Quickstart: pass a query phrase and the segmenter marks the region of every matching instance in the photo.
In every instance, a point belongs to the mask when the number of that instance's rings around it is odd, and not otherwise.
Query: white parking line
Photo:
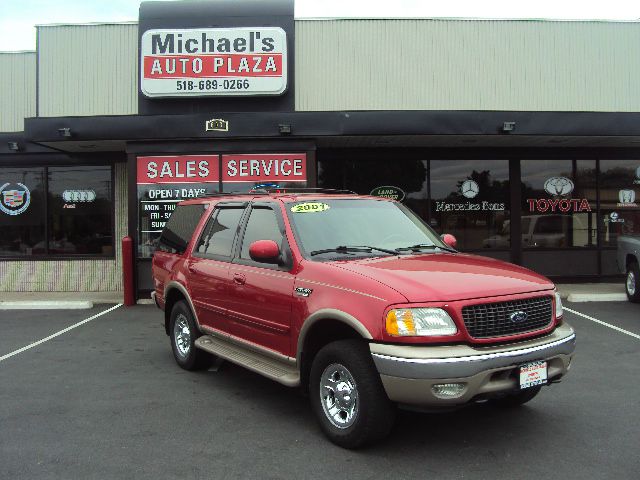
[[[587,315],[568,308],[567,307],[563,307],[564,310],[597,323],[603,325],[619,332],[630,336],[640,340],[640,335],[631,332],[616,326]]]
[[[114,310],[122,306],[122,304],[118,304],[104,311],[92,316],[66,328],[47,337],[0,357],[0,362],[1,362],[11,357],[30,349],[56,337],[61,335],[77,327],[89,322]]]

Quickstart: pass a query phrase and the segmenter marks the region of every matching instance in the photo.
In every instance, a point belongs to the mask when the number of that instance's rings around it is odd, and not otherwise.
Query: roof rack
[[[340,194],[349,194],[358,195],[354,191],[343,189],[313,188],[301,188],[295,187],[291,188],[285,187],[268,187],[266,188],[261,188],[253,189],[248,192],[240,192],[236,191],[228,192],[217,192],[201,195],[196,198],[204,198],[219,197],[243,195],[262,195],[295,193],[310,194],[317,193]]]
[[[267,195],[271,192],[259,191],[241,192],[235,191],[230,192],[220,192],[208,193],[199,196],[195,198],[225,197],[223,196],[227,196],[248,195],[253,195],[257,194],[262,195]]]
[[[318,193],[341,194],[349,194],[358,195],[354,191],[343,189],[315,188],[299,187],[268,187],[262,188],[252,189],[249,193],[253,194],[256,193],[268,194],[277,193],[300,193],[307,194]]]

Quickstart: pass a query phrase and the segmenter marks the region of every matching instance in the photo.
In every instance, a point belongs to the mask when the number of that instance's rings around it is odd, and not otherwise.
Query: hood
[[[412,255],[330,262],[335,266],[374,279],[387,285],[405,296],[409,302],[450,301],[524,293],[553,289],[553,283],[545,277],[522,267],[490,258],[464,254],[434,253],[436,254]]]

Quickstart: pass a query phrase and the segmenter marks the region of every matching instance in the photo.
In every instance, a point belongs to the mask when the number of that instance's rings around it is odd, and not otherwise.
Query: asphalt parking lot
[[[401,412],[392,436],[379,445],[359,451],[342,450],[328,442],[315,425],[306,397],[227,362],[216,371],[192,373],[181,370],[174,362],[158,309],[151,306],[121,307],[47,341],[7,358],[7,354],[110,308],[104,305],[88,311],[0,311],[0,478],[58,478],[62,479],[163,478],[351,478],[526,479],[554,478],[573,479],[639,479],[640,466],[640,339],[567,312],[565,317],[578,331],[577,355],[570,373],[562,383],[547,388],[525,407],[504,411],[482,404],[455,412],[435,414]],[[640,306],[622,302],[565,304],[570,308],[640,336]]]

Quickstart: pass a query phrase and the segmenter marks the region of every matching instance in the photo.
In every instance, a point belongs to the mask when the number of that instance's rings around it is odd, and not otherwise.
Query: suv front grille
[[[465,325],[471,337],[480,338],[502,337],[539,330],[549,326],[552,321],[552,297],[539,297],[534,298],[468,306],[462,307],[462,314]],[[516,312],[526,312],[526,319],[520,318],[512,321],[512,315]]]

